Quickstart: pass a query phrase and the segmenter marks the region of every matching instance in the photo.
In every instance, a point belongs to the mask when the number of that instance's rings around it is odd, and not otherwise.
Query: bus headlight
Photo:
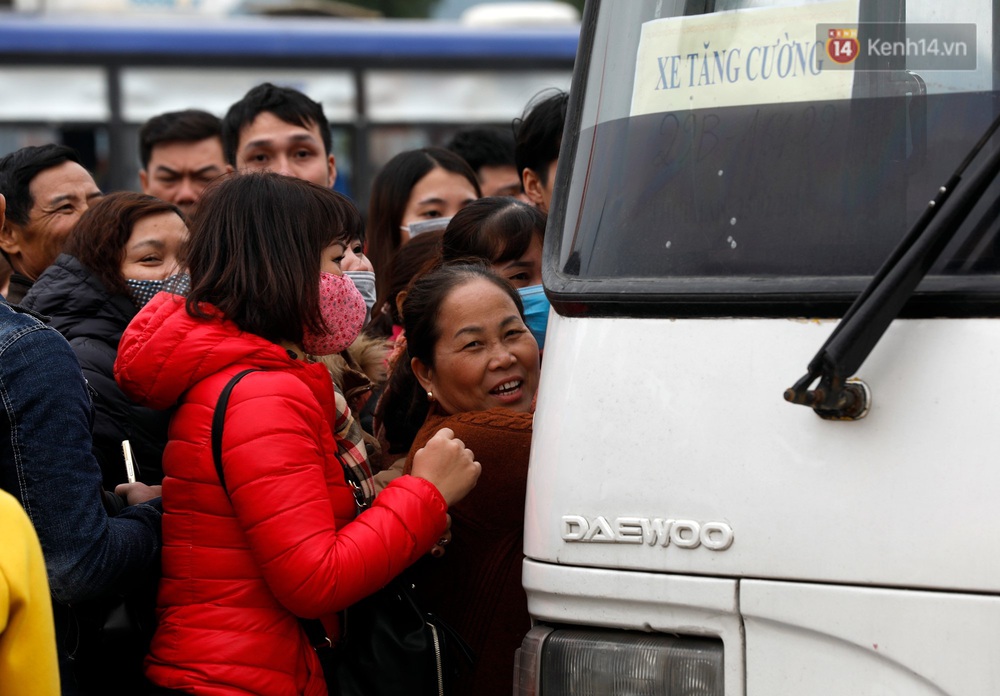
[[[633,696],[723,696],[723,645],[721,640],[608,630],[564,629],[536,626],[527,634],[518,653],[516,671],[516,696],[604,696],[611,693]]]

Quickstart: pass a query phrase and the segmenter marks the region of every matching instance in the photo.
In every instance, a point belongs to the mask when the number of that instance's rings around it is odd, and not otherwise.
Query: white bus
[[[587,2],[545,249],[544,282],[551,304],[528,480],[523,580],[534,625],[519,651],[516,694],[548,696],[606,694],[690,696],[984,696],[1000,693],[1000,421],[992,389],[1000,383],[1000,133],[999,4],[985,0],[945,3],[930,0],[631,0]]]

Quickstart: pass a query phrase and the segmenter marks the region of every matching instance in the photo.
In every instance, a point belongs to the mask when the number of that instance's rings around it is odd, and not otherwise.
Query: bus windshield
[[[626,4],[603,2],[589,16],[590,65],[574,82],[574,106],[563,149],[559,182],[570,179],[554,212],[555,228],[562,230],[556,262],[546,279],[560,309],[559,296],[614,291],[621,297],[697,298],[702,303],[740,304],[753,312],[792,297],[796,314],[805,302],[826,296],[848,299],[864,287],[1000,112],[995,83],[994,6],[985,0],[943,6],[931,0],[836,0],[832,2],[729,0],[694,2],[643,0]],[[992,184],[917,290],[923,296],[996,295],[1000,265],[997,235],[998,185]],[[632,80],[603,80],[612,67]],[[985,146],[984,155],[1000,145],[996,137]]]

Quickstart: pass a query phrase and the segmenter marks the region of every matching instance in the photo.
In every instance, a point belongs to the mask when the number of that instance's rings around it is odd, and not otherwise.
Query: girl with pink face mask
[[[395,480],[356,518],[355,497],[345,479],[344,443],[337,435],[341,412],[328,368],[308,357],[340,352],[354,341],[364,322],[365,304],[358,290],[340,269],[347,242],[361,230],[361,217],[349,199],[315,184],[267,172],[235,174],[215,182],[202,198],[186,252],[191,284],[187,298],[160,292],[139,313],[122,338],[115,370],[120,385],[131,398],[155,408],[176,407],[163,460],[163,572],[158,599],[159,622],[146,663],[146,675],[161,693],[327,693],[320,664],[297,617],[319,617],[333,643],[339,635],[338,612],[380,588],[430,549],[446,533],[446,511],[473,488],[481,467],[447,428],[435,435],[414,462],[412,474]],[[235,375],[251,369],[233,388],[224,415],[220,460],[225,486],[216,472],[211,444],[212,419],[222,391]],[[372,497],[371,480],[362,480],[362,494]]]

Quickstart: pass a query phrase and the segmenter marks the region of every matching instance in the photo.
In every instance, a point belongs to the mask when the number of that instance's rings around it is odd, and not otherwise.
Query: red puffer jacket
[[[325,366],[292,360],[284,349],[219,318],[200,320],[188,316],[181,298],[160,292],[136,317],[122,338],[115,367],[116,378],[128,397],[158,410],[177,404],[163,458],[163,573],[158,600],[160,621],[147,662],[147,676],[158,685],[197,694],[326,695],[326,688],[318,661],[295,617],[320,617],[335,636],[337,612],[377,589],[430,549],[445,529],[446,502],[428,481],[404,475],[380,493],[372,508],[354,520],[354,499],[344,480],[331,427],[335,417],[333,384]],[[213,464],[210,441],[212,415],[221,390],[233,375],[249,366],[263,371],[248,374],[234,389],[226,412],[222,460],[230,496],[223,490]]]

